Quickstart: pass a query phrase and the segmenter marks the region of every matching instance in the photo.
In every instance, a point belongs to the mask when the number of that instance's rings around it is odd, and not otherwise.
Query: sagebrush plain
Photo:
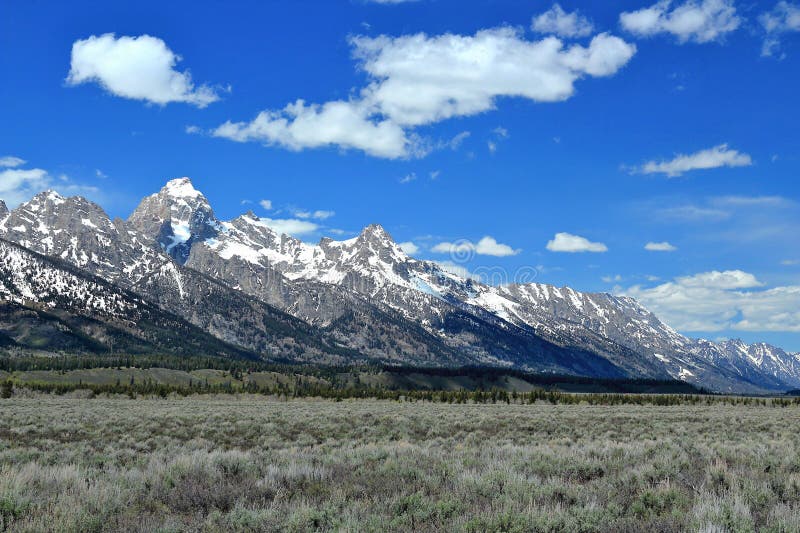
[[[799,531],[800,523],[800,409],[796,407],[710,405],[634,406],[455,404],[361,400],[332,401],[219,395],[160,399],[17,397],[0,401],[0,530],[19,531],[700,531]]]

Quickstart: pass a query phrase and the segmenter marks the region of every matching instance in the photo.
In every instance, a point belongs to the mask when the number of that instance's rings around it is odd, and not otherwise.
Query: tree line
[[[91,396],[126,395],[131,398],[142,397],[153,397],[188,396],[198,394],[254,394],[288,399],[295,398],[318,398],[339,401],[354,399],[371,399],[404,402],[416,402],[462,404],[533,404],[541,402],[557,405],[641,405],[664,406],[708,405],[763,406],[787,407],[800,405],[800,397],[783,397],[765,398],[738,396],[722,396],[687,394],[666,394],[570,393],[540,389],[522,392],[493,388],[486,390],[394,390],[377,387],[356,386],[337,387],[317,382],[305,382],[301,379],[294,384],[278,383],[274,385],[263,385],[248,381],[237,383],[231,380],[220,383],[209,384],[207,380],[194,380],[182,385],[158,383],[150,379],[139,382],[132,381],[125,383],[118,381],[112,384],[26,382],[18,385],[7,379],[0,387],[0,398],[10,398],[15,387],[49,394],[60,395],[79,390],[89,391]]]

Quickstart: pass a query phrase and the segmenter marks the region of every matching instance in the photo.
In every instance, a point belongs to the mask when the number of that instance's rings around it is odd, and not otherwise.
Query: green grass
[[[41,396],[26,398],[19,395],[0,402],[0,527],[15,531],[311,531],[316,530],[377,531],[800,531],[800,408],[715,405],[707,406],[461,405],[360,400],[279,400],[256,396],[201,396],[165,399],[76,399]]]

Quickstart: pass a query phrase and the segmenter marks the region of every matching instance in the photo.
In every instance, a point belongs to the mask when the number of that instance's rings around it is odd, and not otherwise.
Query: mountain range
[[[288,362],[344,365],[369,362],[396,365],[509,367],[534,372],[600,377],[677,379],[720,392],[764,393],[800,388],[800,355],[763,343],[749,345],[737,340],[718,342],[689,338],[672,329],[632,298],[536,283],[493,285],[459,275],[438,263],[410,258],[379,224],[369,225],[355,238],[338,241],[326,238],[314,245],[277,232],[251,211],[229,221],[218,220],[207,198],[186,177],[169,181],[160,191],[143,199],[127,220],[111,219],[100,206],[82,197],[65,197],[47,190],[10,211],[0,201],[0,349],[48,352],[101,352],[197,354]]]

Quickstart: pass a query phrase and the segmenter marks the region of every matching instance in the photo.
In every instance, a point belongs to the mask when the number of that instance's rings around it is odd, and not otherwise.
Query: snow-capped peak
[[[365,239],[387,241],[394,242],[392,238],[382,225],[378,224],[370,224],[361,231],[360,236]]]
[[[189,178],[185,177],[171,180],[157,193],[146,197],[128,219],[129,223],[142,234],[156,240],[166,252],[180,263],[184,263],[188,258],[193,243],[213,237],[219,231],[220,226],[206,197],[193,186]]]
[[[203,196],[201,192],[194,188],[194,187],[189,177],[184,177],[169,180],[161,190],[161,192],[167,195],[178,198],[197,198]]]
[[[36,194],[26,205],[50,204],[59,205],[65,202],[66,198],[64,197],[56,191],[51,189],[49,189]]]

